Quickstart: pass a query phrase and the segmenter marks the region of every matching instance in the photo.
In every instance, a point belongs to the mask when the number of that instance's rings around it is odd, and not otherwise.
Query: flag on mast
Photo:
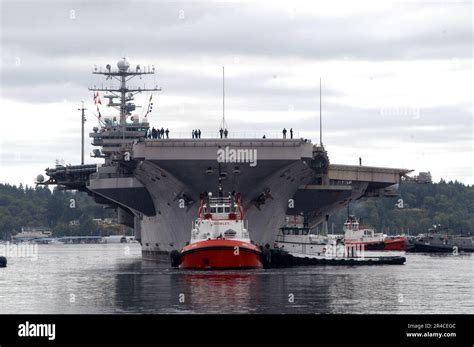
[[[151,94],[149,99],[149,103],[148,106],[147,111],[144,117],[147,118],[147,115],[151,112],[152,112],[153,105],[152,98],[153,94]]]
[[[99,96],[99,92],[98,92],[94,94],[94,104],[98,105],[97,104],[103,105],[102,104]]]

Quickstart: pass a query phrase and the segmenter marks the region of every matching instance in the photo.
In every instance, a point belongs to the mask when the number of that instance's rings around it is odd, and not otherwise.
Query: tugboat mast
[[[117,63],[118,70],[112,70],[110,63],[106,65],[106,71],[99,70],[98,72],[96,67],[92,74],[105,75],[107,80],[113,78],[120,82],[120,88],[97,87],[87,88],[91,91],[102,91],[108,93],[104,97],[110,100],[106,106],[117,108],[120,113],[120,119],[119,123],[122,127],[126,125],[126,118],[138,107],[132,102],[134,99],[134,95],[138,94],[144,91],[161,91],[161,89],[156,86],[152,88],[140,87],[130,87],[126,85],[128,81],[137,76],[155,74],[155,68],[153,66],[143,70],[139,65],[136,66],[135,71],[131,71],[129,62],[128,62],[125,57]],[[118,101],[114,101],[115,97],[119,99]]]

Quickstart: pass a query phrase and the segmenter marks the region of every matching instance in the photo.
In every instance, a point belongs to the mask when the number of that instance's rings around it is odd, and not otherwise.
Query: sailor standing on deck
[[[224,131],[224,137],[227,138],[228,138],[228,131],[226,128]]]
[[[222,140],[224,131],[221,127],[220,131],[219,129],[220,137]]]
[[[195,137],[195,131],[193,128],[192,133],[192,139],[196,138]]]
[[[198,129],[197,134],[199,136],[197,136],[200,140],[201,136],[201,131],[202,130]]]
[[[290,138],[293,139],[293,130],[294,129],[290,128]]]
[[[169,131],[168,127],[165,131],[166,137],[168,140],[169,138]]]
[[[285,127],[282,132],[283,134],[283,139],[287,139],[286,138],[287,131]]]

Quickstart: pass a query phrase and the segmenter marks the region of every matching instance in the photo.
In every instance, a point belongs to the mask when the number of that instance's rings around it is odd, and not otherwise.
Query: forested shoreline
[[[406,234],[415,235],[425,232],[434,225],[439,225],[443,228],[447,228],[450,233],[461,234],[474,234],[474,186],[469,186],[459,182],[447,182],[441,179],[439,183],[425,184],[405,183],[400,185],[400,196],[392,198],[366,198],[358,200],[350,205],[349,212],[361,218],[363,223],[369,225],[379,231],[389,234]],[[342,210],[330,217],[330,224],[334,223],[335,233],[341,232],[342,226],[347,216],[347,210]]]
[[[9,235],[21,231],[21,227],[49,227],[53,232],[53,236],[73,236],[78,235],[85,236],[94,235],[113,234],[118,231],[113,228],[95,223],[93,219],[115,218],[115,212],[111,209],[107,209],[102,205],[95,203],[93,199],[85,193],[74,191],[67,191],[56,189],[52,191],[48,187],[39,186],[35,187],[19,185],[15,186],[0,183],[0,239],[8,239]]]
[[[474,233],[474,186],[468,186],[456,181],[448,182],[442,180],[438,183],[426,184],[419,184],[407,183],[400,185],[401,196],[394,198],[365,198],[351,204],[350,213],[362,218],[363,222],[373,227],[377,230],[389,234],[395,234],[408,233],[412,235],[425,232],[434,224],[449,228],[450,232],[462,234]],[[22,227],[42,226],[51,228],[54,236],[77,235],[100,235],[120,232],[113,228],[97,224],[94,219],[115,218],[115,212],[96,203],[90,196],[82,192],[66,191],[57,189],[51,190],[46,187],[14,186],[7,184],[0,184],[0,239],[5,239],[13,233],[20,231]],[[342,227],[348,211],[344,209],[329,218],[330,229],[337,233],[342,233]]]

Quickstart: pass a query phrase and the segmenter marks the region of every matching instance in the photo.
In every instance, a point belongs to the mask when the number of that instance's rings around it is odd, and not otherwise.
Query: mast
[[[226,67],[222,66],[222,120],[221,127],[224,131],[227,127],[225,119],[225,68]]]
[[[103,97],[109,99],[107,106],[109,107],[113,107],[119,110],[120,114],[119,124],[125,128],[127,116],[131,115],[131,112],[135,110],[137,106],[132,102],[135,95],[145,91],[161,91],[161,89],[156,86],[152,88],[140,87],[133,87],[127,86],[127,82],[133,78],[138,76],[155,74],[155,67],[143,69],[138,65],[136,66],[135,71],[131,71],[129,62],[128,62],[125,57],[117,63],[118,70],[112,70],[111,65],[107,63],[105,71],[94,69],[93,74],[103,75],[106,76],[106,80],[116,79],[120,84],[120,88],[108,87],[97,87],[87,88],[91,91],[102,91],[108,93]],[[115,101],[116,97],[120,100]]]
[[[223,125],[225,128],[225,68],[223,65],[222,70],[222,83],[223,101]]]
[[[84,125],[86,120],[85,117],[85,110],[88,110],[84,108],[84,101],[82,101],[82,106],[77,110],[81,111],[81,165],[84,165]]]
[[[320,78],[320,118],[319,116],[320,124],[320,145],[322,148],[322,89],[321,76]]]

